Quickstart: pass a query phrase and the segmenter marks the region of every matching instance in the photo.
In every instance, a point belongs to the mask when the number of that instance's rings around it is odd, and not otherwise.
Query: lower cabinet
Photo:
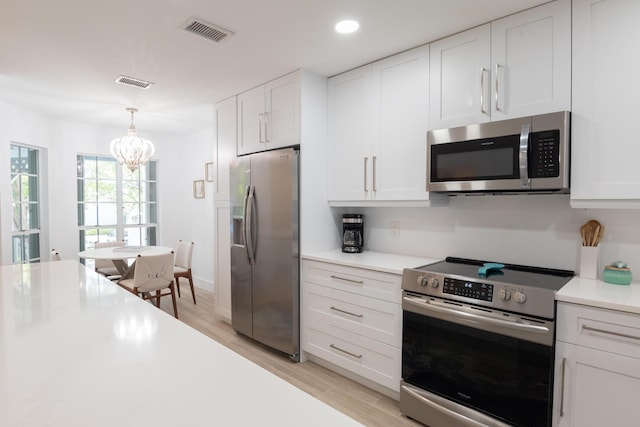
[[[402,310],[400,302],[401,286],[401,275],[308,260],[302,260],[302,351],[317,357],[395,392],[399,392],[399,385],[401,377],[401,340]]]
[[[597,427],[606,426],[627,427],[638,426],[640,418],[640,406],[637,401],[640,394],[640,315],[618,312],[604,309],[587,307],[573,304],[558,303],[557,339],[554,394],[554,427]]]
[[[231,238],[229,229],[230,219],[230,209],[228,201],[217,201],[214,214],[215,232],[215,242],[216,240],[214,265],[215,271],[215,312],[224,320],[231,322],[231,274],[230,267],[231,263],[230,256]]]

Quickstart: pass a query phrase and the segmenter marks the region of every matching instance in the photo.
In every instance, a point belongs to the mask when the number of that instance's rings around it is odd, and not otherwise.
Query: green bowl
[[[631,270],[627,269],[621,269],[605,267],[602,274],[602,278],[604,282],[613,284],[624,285],[628,285],[632,282],[632,277]]]

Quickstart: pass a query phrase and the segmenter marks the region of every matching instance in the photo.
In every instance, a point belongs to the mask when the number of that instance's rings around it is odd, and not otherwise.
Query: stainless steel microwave
[[[563,111],[553,113],[446,129],[429,131],[427,135],[427,190],[431,192],[456,193],[505,193],[522,192],[569,193],[570,174],[570,112]]]

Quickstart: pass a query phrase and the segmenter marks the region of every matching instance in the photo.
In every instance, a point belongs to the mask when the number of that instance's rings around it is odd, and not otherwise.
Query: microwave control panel
[[[559,163],[560,159],[560,130],[551,130],[549,131],[533,132],[530,136],[530,141],[529,148],[530,152],[529,159],[529,178],[549,178],[558,177],[560,173]]]

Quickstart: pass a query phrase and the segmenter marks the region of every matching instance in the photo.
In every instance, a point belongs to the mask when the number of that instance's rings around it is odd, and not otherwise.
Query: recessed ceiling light
[[[345,34],[352,33],[358,30],[359,26],[358,22],[354,20],[345,20],[338,22],[335,26],[335,30],[339,33]]]

